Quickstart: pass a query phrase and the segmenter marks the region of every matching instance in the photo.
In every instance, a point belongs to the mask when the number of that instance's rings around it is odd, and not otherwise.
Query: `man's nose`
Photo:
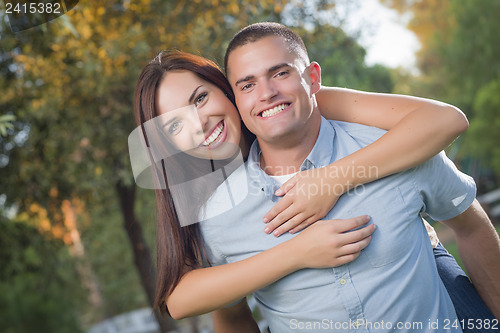
[[[278,93],[277,89],[276,88],[272,82],[268,80],[263,80],[258,84],[259,94],[259,98],[263,101],[268,101],[273,99]]]

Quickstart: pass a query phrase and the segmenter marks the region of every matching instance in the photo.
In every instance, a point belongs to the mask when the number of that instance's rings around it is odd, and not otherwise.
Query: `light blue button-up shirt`
[[[301,269],[254,293],[273,333],[306,332],[461,332],[452,303],[438,275],[429,238],[419,214],[425,212],[436,220],[445,220],[456,216],[469,207],[475,196],[475,184],[470,177],[458,171],[451,161],[442,153],[418,167],[358,187],[343,195],[324,219],[341,219],[368,214],[377,227],[368,246],[355,261],[335,268],[319,269]],[[200,224],[210,261],[214,265],[234,262],[253,256],[295,236],[287,233],[277,238],[263,232],[262,216],[280,199],[273,194],[279,185],[259,167],[259,147],[256,141],[252,146],[247,163],[228,177],[227,184],[221,185],[205,206],[211,217]],[[302,165],[301,170],[325,166],[371,143],[384,134],[383,130],[356,124],[329,121],[322,118],[320,132],[314,147]],[[232,207],[227,199],[228,195],[239,196],[238,185],[245,186],[246,198],[232,201],[240,203]],[[339,172],[376,172],[376,170],[363,170],[353,166],[350,170],[339,170]],[[310,189],[311,194],[318,190],[327,191],[326,187],[322,189]],[[247,274],[260,274],[256,271]]]

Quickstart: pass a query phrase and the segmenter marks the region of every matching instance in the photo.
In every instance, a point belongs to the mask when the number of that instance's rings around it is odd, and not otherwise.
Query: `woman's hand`
[[[352,261],[358,257],[363,249],[370,243],[372,234],[377,227],[373,224],[360,228],[370,220],[370,216],[360,216],[348,219],[322,220],[315,223],[303,231],[289,242],[294,242],[293,247],[299,268],[317,268],[336,267]]]
[[[279,188],[275,194],[279,196],[285,195],[269,212],[264,215],[263,222],[267,224],[264,230],[267,234],[273,232],[273,235],[278,236],[288,231],[294,233],[301,230],[322,218],[329,212],[336,203],[340,196],[349,188],[348,184],[341,184],[339,176],[343,174],[332,165],[326,167],[307,170],[298,173]]]
[[[277,245],[272,248],[242,260],[222,265],[196,269],[186,272],[167,299],[167,305],[172,317],[178,319],[210,312],[229,305],[251,293],[270,284],[291,273],[304,268],[321,268],[338,266],[353,261],[368,244],[375,229],[373,224],[363,227],[370,219],[367,215],[343,220],[325,220],[319,221],[291,239]],[[249,272],[258,272],[258,274],[249,274]]]

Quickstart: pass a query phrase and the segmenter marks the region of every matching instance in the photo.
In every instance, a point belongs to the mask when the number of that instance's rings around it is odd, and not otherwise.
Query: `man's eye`
[[[199,95],[198,95],[195,100],[194,102],[195,106],[197,106],[201,104],[205,99],[207,95],[207,93],[203,93]]]
[[[275,73],[275,77],[280,77],[288,75],[290,73],[287,71],[282,71],[278,72],[276,75]]]
[[[181,122],[179,121],[175,121],[169,126],[168,130],[169,134],[175,134],[180,130],[181,126]]]
[[[249,83],[244,85],[241,87],[241,89],[242,91],[250,89],[252,86],[253,88],[253,84]]]

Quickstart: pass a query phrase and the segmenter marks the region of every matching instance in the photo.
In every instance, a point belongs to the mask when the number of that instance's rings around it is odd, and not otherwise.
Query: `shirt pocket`
[[[366,214],[371,217],[369,224],[376,224],[377,228],[373,234],[369,245],[362,251],[361,256],[366,256],[373,267],[381,267],[392,263],[400,259],[403,255],[407,254],[411,247],[418,238],[416,233],[419,226],[415,223],[415,219],[419,217],[417,209],[413,218],[411,215],[399,188],[396,187],[389,190],[386,190],[364,196],[362,200],[358,202],[358,206],[348,213],[350,217]]]

